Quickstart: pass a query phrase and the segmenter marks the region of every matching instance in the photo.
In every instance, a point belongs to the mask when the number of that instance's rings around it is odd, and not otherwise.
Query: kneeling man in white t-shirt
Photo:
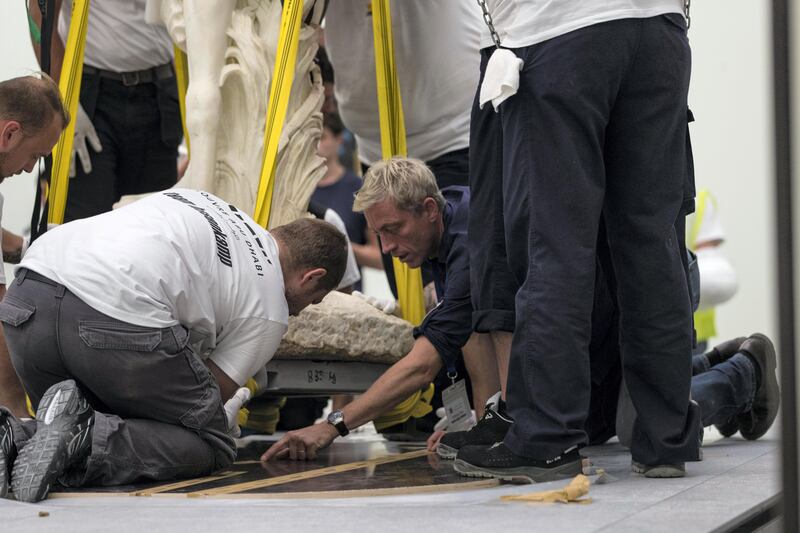
[[[237,454],[222,404],[272,358],[288,325],[288,317],[319,301],[340,283],[348,256],[345,237],[329,223],[306,218],[266,231],[239,209],[206,192],[171,189],[112,212],[62,225],[40,237],[28,250],[0,307],[0,314],[14,366],[37,412],[36,425],[22,423],[0,408],[0,432],[11,433],[10,446],[0,446],[0,495],[10,486],[19,501],[40,501],[55,481],[71,486],[124,484],[144,479],[160,480],[203,475],[232,464]]]

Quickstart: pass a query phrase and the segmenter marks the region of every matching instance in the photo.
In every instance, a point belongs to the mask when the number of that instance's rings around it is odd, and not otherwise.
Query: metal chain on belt
[[[688,30],[691,24],[690,10],[690,6],[691,0],[684,0],[684,14],[686,19],[687,25],[687,30]]]
[[[492,18],[490,14],[486,5],[486,0],[477,0],[478,5],[481,7],[483,15],[483,19],[489,29],[491,37],[497,48],[500,48],[501,45],[499,36],[494,27]],[[685,0],[688,4],[689,0]]]

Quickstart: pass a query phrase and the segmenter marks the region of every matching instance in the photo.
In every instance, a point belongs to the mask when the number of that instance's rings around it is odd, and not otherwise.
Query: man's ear
[[[21,125],[16,120],[9,120],[0,126],[0,151],[6,152],[14,148],[22,139],[22,132]]]
[[[306,283],[315,281],[319,280],[327,274],[327,269],[319,267],[318,268],[311,269],[303,273],[301,279],[301,286],[307,285]]]
[[[439,206],[435,200],[431,197],[426,197],[423,201],[423,211],[425,218],[432,222],[436,221],[440,214]]]

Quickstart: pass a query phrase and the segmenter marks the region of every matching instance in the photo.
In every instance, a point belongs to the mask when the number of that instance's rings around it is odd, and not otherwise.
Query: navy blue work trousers
[[[641,19],[622,19],[589,26],[532,46],[513,50],[524,62],[518,93],[501,105],[504,227],[509,266],[520,286],[515,298],[515,326],[508,382],[508,405],[515,422],[504,441],[515,453],[537,459],[552,458],[572,446],[587,444],[585,425],[590,401],[590,366],[589,357],[598,229],[603,216],[617,286],[616,293],[620,313],[619,332],[624,377],[639,416],[634,426],[631,450],[634,461],[649,464],[698,460],[701,428],[698,408],[690,404],[692,320],[684,263],[683,237],[677,234],[686,191],[687,97],[690,72],[690,52],[683,18],[678,14]]]

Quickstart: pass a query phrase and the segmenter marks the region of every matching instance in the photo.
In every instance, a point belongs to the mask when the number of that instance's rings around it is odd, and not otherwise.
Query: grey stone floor
[[[773,501],[779,491],[779,457],[776,431],[758,442],[748,442],[738,438],[720,439],[715,434],[707,435],[703,462],[689,464],[686,479],[649,480],[630,474],[630,456],[617,444],[587,449],[587,453],[595,466],[606,469],[610,482],[591,486],[589,505],[533,504],[500,501],[499,496],[562,487],[564,481],[531,486],[504,485],[496,488],[448,493],[335,499],[195,499],[153,496],[145,498],[128,496],[53,499],[34,505],[0,499],[0,531],[68,532],[73,531],[187,531],[191,530],[236,532],[265,531],[352,531],[413,532],[528,531],[699,532],[724,531],[740,517]]]

